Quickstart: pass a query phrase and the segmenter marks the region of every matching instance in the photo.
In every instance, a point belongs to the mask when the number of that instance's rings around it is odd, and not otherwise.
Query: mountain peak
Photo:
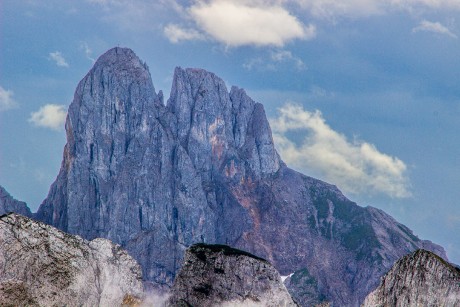
[[[197,243],[227,244],[269,260],[283,275],[306,269],[316,281],[318,295],[341,305],[357,305],[378,282],[378,278],[400,257],[425,243],[399,228],[397,222],[358,206],[344,197],[332,186],[289,169],[282,161],[275,149],[272,134],[263,105],[252,100],[243,89],[234,87],[228,92],[225,81],[207,70],[176,68],[169,100],[165,106],[162,102],[162,94],[156,95],[147,67],[129,48],[114,48],[102,55],[78,86],[69,109],[66,126],[67,138],[61,170],[48,195],[37,213],[37,218],[68,232],[90,239],[98,237],[107,238],[125,247],[141,264],[145,278],[154,285],[171,285],[187,247]],[[362,274],[363,278],[354,278],[354,274]],[[296,284],[299,289],[307,286]]]
[[[142,62],[134,52],[134,51],[128,48],[119,47],[115,47],[110,49],[100,56],[95,63],[94,67],[102,66],[109,67],[114,66],[120,68],[128,69],[131,71],[137,69],[149,71],[147,66],[146,63]]]
[[[177,117],[177,124],[174,131],[179,139],[181,144],[191,156],[194,165],[204,171],[209,171],[212,167],[221,168],[235,156],[239,156],[247,160],[253,173],[257,177],[275,173],[282,163],[275,149],[270,128],[262,105],[254,102],[243,90],[233,87],[229,94],[224,81],[213,73],[200,69],[193,68],[183,69],[179,67],[175,71],[170,97],[167,106],[171,113]]]

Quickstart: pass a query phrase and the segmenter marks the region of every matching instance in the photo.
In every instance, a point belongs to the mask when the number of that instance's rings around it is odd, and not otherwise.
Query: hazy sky
[[[34,212],[45,197],[59,170],[65,141],[64,120],[76,86],[103,52],[114,46],[130,47],[149,65],[155,88],[169,95],[174,66],[205,68],[223,78],[227,84],[245,88],[252,98],[264,104],[271,123],[278,150],[289,166],[306,174],[335,184],[351,199],[363,206],[371,205],[382,209],[411,228],[420,237],[441,244],[447,251],[451,261],[460,264],[460,136],[460,0],[288,0],[130,1],[126,0],[48,1],[19,1],[1,0],[0,8],[0,183],[17,199],[26,201]]]

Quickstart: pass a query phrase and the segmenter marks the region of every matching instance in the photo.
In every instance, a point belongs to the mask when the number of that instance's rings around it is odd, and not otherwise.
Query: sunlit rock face
[[[291,170],[281,160],[275,149],[269,124],[262,105],[254,101],[241,89],[233,86],[229,92],[223,80],[214,74],[201,69],[175,69],[170,97],[164,104],[162,92],[156,93],[147,66],[129,48],[114,48],[102,55],[77,87],[66,121],[67,140],[60,172],[49,193],[36,214],[37,218],[61,229],[88,239],[103,237],[122,245],[141,264],[144,277],[154,287],[170,287],[181,264],[186,248],[195,243],[225,244],[248,251],[271,262],[283,276],[306,269],[314,280],[316,296],[342,306],[357,306],[378,283],[379,279],[398,258],[420,247],[432,250],[445,257],[444,249],[429,242],[420,240],[408,229],[381,211],[371,207],[363,208],[350,201],[334,186]],[[303,286],[301,277],[297,285],[291,280],[289,290],[312,288],[310,284]]]
[[[287,306],[296,306],[282,282],[279,274],[276,270],[268,261],[243,251],[231,248],[225,245],[218,245],[196,244],[189,248],[186,252],[183,264],[175,280],[172,288],[168,306],[268,306],[272,307]]]
[[[1,186],[0,187],[0,215],[1,215],[12,212],[18,213],[25,216],[30,216],[32,215],[30,210],[25,202],[19,201],[15,199]]]
[[[391,306],[460,306],[460,269],[451,265],[437,255],[425,250],[417,250],[417,251],[398,260],[389,272],[383,277],[379,286],[370,294],[366,298],[362,307]]]
[[[120,306],[127,297],[143,298],[143,289],[141,269],[134,259],[118,246],[105,239],[96,239],[92,241],[87,241],[77,236],[67,234],[53,227],[16,214],[11,214],[0,216],[0,306]]]

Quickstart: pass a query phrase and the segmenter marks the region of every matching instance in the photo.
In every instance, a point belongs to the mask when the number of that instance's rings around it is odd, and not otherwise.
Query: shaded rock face
[[[155,93],[147,67],[129,48],[114,48],[102,55],[78,86],[66,120],[67,141],[60,172],[49,193],[36,214],[37,218],[68,232],[90,239],[104,237],[122,245],[142,266],[144,278],[155,286],[170,286],[181,263],[186,248],[197,242],[225,244],[249,251],[270,261],[284,276],[306,268],[316,283],[317,297],[323,297],[341,306],[358,305],[370,291],[377,286],[379,279],[398,258],[420,247],[435,251],[445,258],[443,249],[429,242],[420,240],[408,229],[380,210],[360,207],[343,196],[336,187],[293,171],[282,162],[274,147],[271,131],[262,105],[253,101],[242,89],[234,87],[228,92],[223,81],[212,73],[198,69],[175,69],[170,99],[164,105],[162,93]],[[290,289],[304,288],[303,279],[297,285],[291,284]]]
[[[0,215],[2,215],[8,213],[13,212],[26,216],[32,216],[32,214],[26,203],[15,199],[1,186],[0,187]]]
[[[318,282],[315,277],[310,274],[307,268],[303,268],[293,273],[287,277],[284,283],[287,288],[295,301],[300,302],[305,306],[318,306],[327,299],[325,296],[321,294],[318,288]]]
[[[183,264],[174,282],[168,306],[237,306],[241,305],[262,306],[296,306],[282,282],[279,274],[273,266],[265,260],[245,252],[222,245],[195,244],[186,251]]]
[[[383,277],[379,286],[370,294],[366,298],[362,307],[391,306],[460,306],[460,269],[451,265],[436,255],[426,250],[417,250],[417,251],[398,260],[389,272]]]
[[[77,236],[73,236],[62,232],[53,227],[16,214],[11,214],[0,216],[0,306],[120,306],[126,296],[142,297],[143,291],[141,269],[134,259],[118,246],[105,239],[96,239],[92,241],[87,241]]]

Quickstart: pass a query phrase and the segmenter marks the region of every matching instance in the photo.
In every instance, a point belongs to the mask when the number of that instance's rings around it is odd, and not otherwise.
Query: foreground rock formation
[[[298,302],[307,306],[308,302],[302,289],[307,289],[319,300],[331,301],[340,306],[357,306],[396,260],[418,248],[430,249],[445,258],[444,250],[431,242],[420,240],[409,229],[378,209],[360,207],[348,199],[334,186],[291,170],[281,160],[275,149],[269,124],[262,105],[253,101],[242,89],[233,86],[229,93],[222,79],[212,73],[199,69],[176,68],[169,100],[164,104],[162,92],[156,93],[147,67],[129,48],[114,48],[102,55],[77,87],[66,121],[67,142],[59,174],[35,217],[70,233],[89,239],[105,237],[121,245],[142,265],[144,277],[154,287],[170,287],[182,262],[186,248],[198,242],[225,244],[245,250],[270,261],[283,276],[307,271],[309,278],[291,279],[289,288]]]
[[[189,248],[185,255],[184,262],[174,282],[168,306],[249,306],[265,306],[269,307],[292,306],[298,306],[293,301],[282,282],[279,274],[269,262],[246,252],[223,245],[216,245],[196,244]]]
[[[364,302],[363,307],[394,306],[400,307],[407,306],[460,306],[460,269],[451,265],[436,255],[426,250],[417,250],[417,251],[398,260],[392,268],[383,278],[378,288],[368,295]]]
[[[16,214],[8,214],[0,217],[0,306],[119,306],[124,302],[135,302],[143,296],[141,269],[134,259],[118,246],[105,239],[96,239],[89,242],[79,237],[70,235],[58,230],[53,227]]]

